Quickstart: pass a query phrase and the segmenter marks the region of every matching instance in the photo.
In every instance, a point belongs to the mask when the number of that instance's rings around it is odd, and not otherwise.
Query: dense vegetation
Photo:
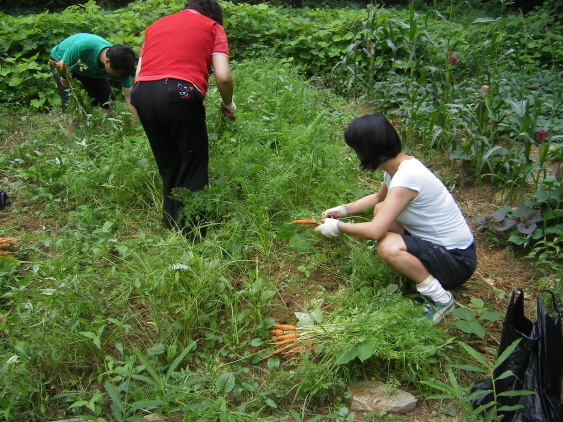
[[[56,13],[2,15],[0,34],[0,113],[0,180],[13,201],[8,222],[0,227],[0,236],[19,239],[0,259],[0,415],[7,421],[41,421],[81,415],[92,420],[133,420],[148,412],[189,421],[237,421],[289,417],[298,422],[322,414],[329,420],[353,420],[346,406],[345,385],[361,379],[377,379],[429,394],[430,386],[452,384],[458,413],[477,421],[467,398],[471,378],[453,366],[476,358],[473,350],[459,345],[419,318],[420,310],[401,294],[406,286],[375,257],[371,245],[343,237],[329,243],[308,230],[286,224],[294,218],[316,216],[326,208],[373,191],[374,176],[357,172],[357,162],[341,141],[343,127],[355,116],[354,101],[385,111],[397,121],[406,147],[421,154],[445,155],[458,164],[462,175],[448,184],[493,183],[499,188],[501,209],[481,219],[493,242],[509,242],[523,248],[545,275],[543,287],[557,289],[562,300],[563,217],[562,200],[561,22],[562,6],[553,0],[523,17],[500,7],[500,17],[488,18],[450,1],[437,10],[362,8],[294,10],[271,5],[222,2],[233,55],[238,121],[225,120],[215,107],[219,94],[212,88],[206,101],[211,142],[210,187],[200,195],[182,197],[188,204],[206,209],[212,223],[205,241],[193,243],[159,226],[159,175],[144,135],[120,102],[109,117],[92,110],[77,91],[72,108],[78,124],[74,136],[67,136],[47,65],[50,47],[71,33],[86,31],[139,48],[145,26],[159,17],[181,9],[184,1],[137,1],[121,9],[106,11],[92,2]],[[314,349],[302,348],[300,359],[290,361],[276,356],[261,361],[271,350],[269,328],[272,322],[294,322],[322,329]],[[476,298],[456,324],[455,336],[462,342],[485,336],[488,322],[499,317]],[[341,327],[365,329],[354,337],[327,334]],[[18,225],[31,217],[43,228]],[[442,379],[444,365],[453,377]],[[387,417],[369,414],[365,420]]]

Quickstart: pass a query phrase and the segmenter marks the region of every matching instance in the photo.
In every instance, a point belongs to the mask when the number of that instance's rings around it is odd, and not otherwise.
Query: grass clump
[[[7,155],[0,170],[13,205],[4,211],[9,223],[0,228],[0,235],[17,237],[20,244],[10,265],[1,266],[7,280],[2,285],[2,323],[0,415],[7,420],[40,420],[81,415],[91,420],[130,420],[150,412],[187,420],[258,420],[283,407],[293,407],[292,396],[303,409],[341,406],[346,383],[363,376],[359,359],[327,364],[339,349],[326,347],[324,354],[304,356],[295,373],[279,369],[281,361],[261,362],[269,324],[278,316],[291,317],[290,305],[304,308],[315,301],[324,301],[323,313],[341,324],[365,314],[382,326],[404,322],[401,329],[383,330],[372,353],[363,363],[392,360],[388,376],[411,383],[417,376],[408,366],[432,368],[420,360],[420,339],[407,333],[422,332],[416,309],[397,296],[387,296],[383,304],[378,291],[394,281],[372,250],[358,241],[340,238],[328,244],[313,232],[287,224],[295,218],[317,216],[327,205],[353,199],[360,190],[369,190],[369,181],[356,182],[356,164],[341,140],[343,127],[353,116],[340,111],[349,108],[329,92],[309,86],[288,63],[265,59],[234,64],[239,112],[236,122],[226,120],[215,107],[219,94],[212,86],[206,99],[210,140],[210,185],[198,194],[177,193],[189,205],[207,211],[210,224],[206,239],[195,243],[160,226],[160,179],[142,127],[133,124],[119,101],[110,117],[91,111],[68,137],[58,115],[28,115],[29,126],[3,141],[2,149]],[[435,329],[427,325],[428,354],[437,353],[444,341]],[[0,122],[1,134],[14,131],[14,115],[5,115]],[[353,296],[355,290],[363,292],[362,300]]]

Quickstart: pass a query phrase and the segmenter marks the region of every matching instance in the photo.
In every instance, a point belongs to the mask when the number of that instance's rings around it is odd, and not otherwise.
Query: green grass
[[[268,59],[234,64],[238,118],[234,123],[223,118],[218,108],[218,93],[212,86],[207,99],[211,181],[208,189],[199,195],[183,198],[209,210],[210,226],[205,241],[194,243],[160,226],[160,181],[148,143],[140,126],[131,123],[121,103],[110,119],[94,110],[78,123],[73,137],[68,137],[58,114],[4,114],[0,126],[3,139],[1,173],[14,206],[4,211],[9,223],[0,227],[0,236],[18,237],[20,245],[14,259],[1,261],[5,282],[1,284],[1,383],[0,415],[6,420],[37,420],[84,415],[94,420],[124,420],[149,410],[169,416],[182,414],[182,420],[258,420],[276,412],[286,413],[297,405],[305,414],[326,413],[343,406],[345,383],[362,377],[360,361],[328,370],[315,356],[303,357],[302,364],[282,364],[278,358],[259,361],[268,351],[268,327],[277,317],[297,321],[288,306],[306,313],[321,307],[328,318],[333,310],[367,306],[385,287],[398,281],[363,243],[344,238],[329,242],[311,231],[286,224],[297,217],[317,216],[325,208],[354,198],[370,190],[368,179],[357,182],[357,164],[342,142],[342,129],[353,116],[345,102],[332,94],[306,84],[289,65]],[[411,384],[419,377],[409,369],[409,343],[415,351],[417,340],[398,334],[405,352],[399,357],[385,350],[370,357],[371,365],[391,359],[387,375]],[[416,363],[421,371],[433,371],[429,364]]]

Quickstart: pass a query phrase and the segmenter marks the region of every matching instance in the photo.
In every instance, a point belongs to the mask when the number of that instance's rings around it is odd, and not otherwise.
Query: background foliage
[[[443,67],[447,47],[462,57],[456,70],[459,79],[483,65],[482,54],[474,48],[474,40],[483,39],[493,23],[503,28],[502,36],[495,38],[492,46],[504,62],[494,70],[506,69],[523,59],[530,60],[524,65],[555,68],[561,64],[561,20],[555,17],[563,15],[563,8],[560,3],[550,0],[536,13],[529,15],[525,20],[517,15],[504,16],[487,24],[470,25],[447,20],[433,12],[419,14],[405,10],[393,11],[384,8],[375,18],[370,18],[371,31],[376,31],[371,38],[362,24],[369,9],[332,9],[328,8],[296,10],[262,4],[257,6],[221,2],[234,61],[260,56],[265,49],[276,52],[310,75],[327,75],[348,50],[347,60],[362,68],[372,66],[370,78],[379,79],[388,72],[403,72],[407,66],[421,76]],[[131,45],[138,53],[145,27],[160,17],[181,10],[185,2],[177,1],[150,0],[134,2],[119,10],[103,10],[93,1],[77,6],[72,6],[60,13],[45,12],[20,16],[1,15],[3,24],[0,33],[0,100],[40,109],[58,104],[55,87],[50,81],[48,63],[50,49],[67,36],[79,32],[92,32],[104,37],[113,43]],[[368,38],[374,41],[368,58],[356,55],[366,48]],[[416,56],[412,58],[409,46],[413,41],[417,43]],[[349,45],[356,44],[354,56],[350,57]],[[440,43],[443,39],[447,40],[447,46]],[[522,56],[522,50],[530,53]],[[490,42],[482,48],[491,46]]]

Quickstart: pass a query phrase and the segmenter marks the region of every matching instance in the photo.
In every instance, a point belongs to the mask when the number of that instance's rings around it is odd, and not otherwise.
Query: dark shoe
[[[452,293],[449,302],[435,302],[428,298],[425,298],[427,301],[425,312],[425,318],[433,323],[437,323],[441,321],[445,315],[451,312],[454,308],[454,298]]]

